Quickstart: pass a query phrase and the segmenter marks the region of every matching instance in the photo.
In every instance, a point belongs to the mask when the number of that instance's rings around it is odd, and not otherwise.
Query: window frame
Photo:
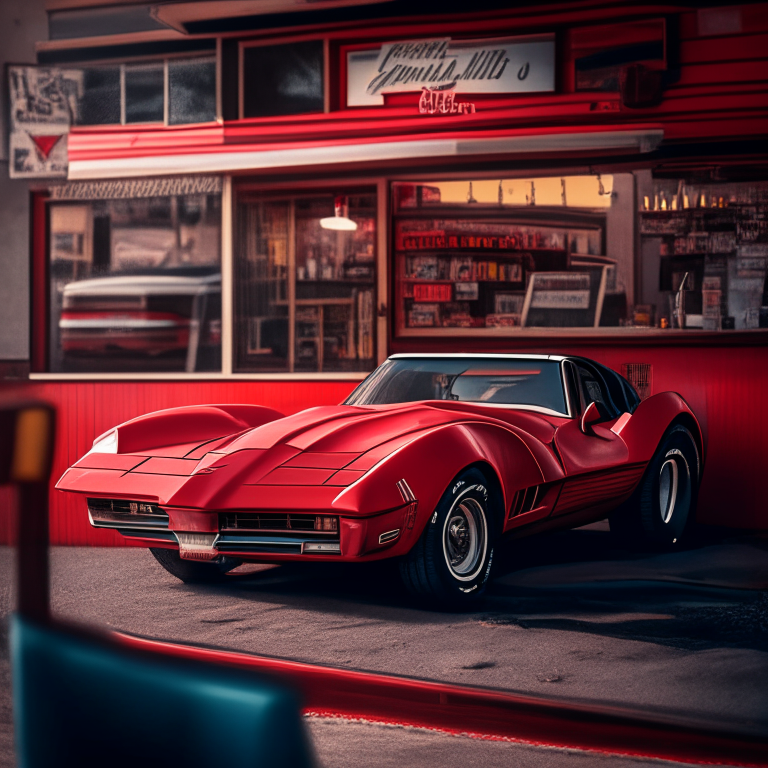
[[[184,53],[137,57],[129,60],[112,61],[108,59],[69,64],[67,68],[79,70],[116,68],[119,72],[120,123],[74,124],[70,127],[75,130],[109,129],[115,126],[140,128],[153,126],[175,128],[191,125],[199,125],[212,124],[221,121],[221,76],[220,45],[217,44],[217,49],[203,55]],[[169,63],[178,61],[195,61],[212,63],[215,68],[214,116],[212,120],[201,123],[170,123],[170,86]],[[150,66],[154,64],[163,66],[163,121],[126,122],[126,67],[139,66]]]
[[[502,339],[515,341],[571,339],[575,337],[600,338],[609,337],[619,341],[627,336],[626,330],[617,326],[521,327],[511,333],[509,328],[469,327],[471,328],[440,326],[421,328],[407,327],[402,316],[403,308],[394,305],[399,293],[396,255],[395,250],[397,222],[399,218],[459,218],[471,215],[472,208],[463,209],[460,204],[441,211],[439,207],[396,210],[394,185],[400,183],[421,183],[455,181],[498,181],[500,174],[506,179],[555,178],[577,175],[593,175],[596,180],[600,170],[590,169],[589,173],[574,174],[574,168],[548,168],[525,170],[501,169],[495,176],[484,172],[465,171],[392,176],[388,179],[391,211],[390,222],[391,253],[392,337],[399,342],[406,344],[413,340],[430,339],[479,339],[497,342]],[[596,258],[605,258],[607,249],[608,212],[611,208],[571,207],[565,206],[562,210],[567,214],[565,224],[553,224],[540,214],[561,212],[560,206],[517,206],[508,207],[503,213],[521,220],[513,222],[523,227],[557,227],[563,229],[599,229],[602,254]],[[570,246],[566,245],[565,252],[570,255]],[[588,254],[573,254],[587,258]],[[525,222],[526,214],[531,219]]]
[[[237,372],[233,371],[234,345],[234,213],[236,197],[245,192],[258,192],[265,195],[282,194],[320,193],[344,187],[369,188],[376,193],[375,279],[376,303],[375,319],[376,339],[374,358],[376,368],[387,358],[390,339],[388,318],[389,286],[388,179],[380,176],[329,178],[301,181],[276,181],[264,183],[253,177],[235,181],[230,173],[222,176],[221,203],[221,269],[222,311],[221,326],[222,362],[220,371],[206,372],[70,373],[50,371],[48,357],[50,339],[47,320],[50,309],[48,267],[49,257],[48,206],[56,201],[44,193],[35,194],[38,215],[33,238],[34,267],[33,274],[41,284],[35,289],[45,299],[39,313],[32,313],[32,356],[34,363],[29,380],[153,381],[248,380],[281,381],[340,381],[361,382],[372,372]]]
[[[262,185],[255,181],[245,181],[232,193],[230,219],[233,232],[231,240],[233,250],[227,256],[232,274],[230,294],[231,306],[223,316],[222,342],[227,334],[232,340],[229,349],[228,371],[231,376],[255,377],[348,379],[362,381],[368,376],[387,358],[388,334],[386,311],[387,302],[388,268],[387,213],[386,204],[387,180],[380,178],[362,178],[358,179],[325,179],[302,183],[288,182]],[[295,244],[289,247],[287,277],[289,341],[286,363],[287,370],[279,372],[260,372],[234,371],[237,361],[234,341],[235,311],[235,293],[234,276],[236,259],[235,250],[237,208],[250,198],[254,202],[265,201],[290,203],[292,213],[295,202],[303,197],[341,194],[346,188],[352,193],[364,190],[377,197],[374,218],[376,225],[373,287],[374,291],[374,328],[376,339],[373,356],[376,366],[370,371],[302,371],[290,370],[295,367],[296,311],[296,293]],[[289,235],[295,239],[295,217]]]

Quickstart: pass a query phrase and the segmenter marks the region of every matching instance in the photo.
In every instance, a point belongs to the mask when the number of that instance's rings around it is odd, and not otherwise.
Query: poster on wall
[[[23,66],[9,66],[8,70],[9,84],[9,173],[11,178],[66,178],[68,165],[67,148],[67,135],[77,107],[78,98],[82,90],[82,72],[49,67]]]
[[[384,105],[384,95],[392,93],[451,90],[457,93],[521,93],[552,92],[555,88],[555,44],[553,35],[545,35],[474,41],[457,41],[447,38],[386,43],[377,48],[348,52],[347,57],[347,107]]]

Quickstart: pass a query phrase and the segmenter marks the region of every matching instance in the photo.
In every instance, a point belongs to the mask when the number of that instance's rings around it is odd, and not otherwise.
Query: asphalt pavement
[[[144,549],[53,548],[52,552],[52,598],[55,612],[68,618],[142,635],[310,662],[599,703],[609,703],[709,720],[768,737],[768,540],[741,536],[706,542],[674,554],[649,555],[613,549],[607,533],[600,525],[509,544],[500,551],[492,584],[483,603],[470,613],[456,614],[426,610],[408,599],[390,564],[243,566],[221,586],[187,586],[168,575]],[[421,729],[323,718],[306,719],[322,766],[518,766],[659,765],[659,762],[455,736]],[[0,766],[13,766],[8,695],[0,692]],[[0,611],[6,613],[11,603],[11,550],[0,548]],[[7,688],[7,661],[0,663],[0,691]]]

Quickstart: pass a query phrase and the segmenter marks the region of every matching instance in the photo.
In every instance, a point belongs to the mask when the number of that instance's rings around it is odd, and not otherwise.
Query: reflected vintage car
[[[501,535],[520,536],[581,525],[609,517],[612,529],[627,538],[665,547],[676,545],[693,519],[705,452],[698,421],[681,396],[667,391],[640,401],[632,386],[614,371],[585,358],[538,355],[405,355],[394,355],[365,379],[341,406],[312,408],[287,417],[257,405],[217,405],[174,408],[135,418],[98,437],[89,452],[62,475],[56,488],[81,494],[93,526],[114,529],[131,541],[148,547],[165,569],[185,582],[216,580],[242,562],[399,560],[401,577],[409,591],[433,604],[454,607],[473,601],[483,592],[491,572],[494,546]]]
[[[218,268],[190,267],[184,268],[145,270],[137,273],[117,274],[71,282],[64,286],[62,293],[62,309],[59,321],[59,336],[62,353],[66,358],[91,357],[107,354],[138,356],[174,355],[186,358],[186,369],[194,371],[199,351],[219,347],[221,334],[221,276]]]

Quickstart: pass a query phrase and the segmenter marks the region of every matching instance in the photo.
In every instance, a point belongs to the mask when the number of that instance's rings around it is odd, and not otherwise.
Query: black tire
[[[611,532],[619,543],[632,546],[640,545],[655,548],[668,549],[680,545],[694,522],[700,476],[700,456],[695,442],[689,430],[681,425],[674,425],[663,437],[638,487],[629,501],[611,515],[610,520]]]
[[[239,565],[242,562],[232,557],[222,556],[213,562],[198,562],[181,559],[178,550],[159,548],[150,548],[150,552],[166,571],[185,583],[209,584],[222,582],[227,573]]]
[[[493,519],[486,480],[478,469],[463,471],[445,492],[416,544],[400,562],[401,577],[407,589],[420,600],[444,608],[455,610],[471,605],[482,595],[490,575],[493,558],[493,544],[496,537],[496,521]]]

